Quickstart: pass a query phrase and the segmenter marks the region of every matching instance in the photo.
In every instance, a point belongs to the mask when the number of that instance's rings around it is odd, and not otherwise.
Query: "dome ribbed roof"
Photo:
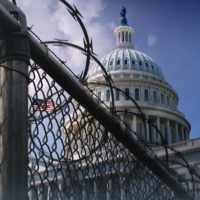
[[[159,66],[155,63],[153,59],[143,53],[142,53],[131,48],[115,48],[115,49],[110,52],[110,53],[106,55],[100,60],[102,64],[108,72],[115,71],[128,70],[134,70],[140,72],[144,72],[148,73],[153,74],[164,80],[165,80],[162,72]],[[91,69],[89,73],[89,76],[93,76],[102,72],[102,71],[99,65],[95,64]]]
[[[139,73],[144,73],[155,76],[165,82],[165,79],[161,70],[159,66],[155,63],[153,59],[141,52],[134,50],[134,46],[132,44],[132,38],[134,31],[131,27],[127,26],[120,26],[115,29],[114,33],[116,37],[116,45],[112,51],[108,54],[103,57],[100,61],[107,71],[111,72],[120,73],[125,70],[131,70],[134,74],[134,72]],[[97,64],[95,64],[91,69],[89,73],[89,77],[93,77],[98,74],[102,73],[101,67]]]

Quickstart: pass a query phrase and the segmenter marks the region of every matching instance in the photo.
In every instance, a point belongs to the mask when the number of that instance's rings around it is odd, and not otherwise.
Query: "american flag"
[[[32,103],[33,111],[45,111],[50,112],[54,110],[54,105],[52,100],[44,100],[40,99],[32,98]]]

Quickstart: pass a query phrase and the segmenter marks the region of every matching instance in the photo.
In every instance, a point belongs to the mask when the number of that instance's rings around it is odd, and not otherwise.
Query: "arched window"
[[[120,59],[117,60],[117,65],[120,65]]]
[[[119,89],[116,89],[116,101],[120,100],[120,93]]]
[[[110,66],[114,65],[113,64],[113,60],[110,61]]]
[[[128,64],[128,60],[126,58],[124,61],[125,66],[126,65]]]
[[[164,97],[162,93],[161,94],[161,104],[164,104]]]
[[[153,91],[153,102],[156,103],[157,103],[157,96],[156,91]]]
[[[129,35],[129,41],[131,44],[131,32]]]
[[[169,97],[167,95],[167,104],[169,107]]]
[[[106,102],[110,101],[110,90],[107,90],[106,93]]]
[[[125,91],[125,100],[129,100],[129,88],[126,88]]]
[[[135,60],[132,60],[132,65],[135,65]]]
[[[101,101],[101,92],[98,92],[98,97]]]
[[[148,90],[146,88],[144,91],[144,97],[145,101],[148,101]]]
[[[120,43],[120,32],[118,35],[118,43]]]
[[[137,87],[135,90],[135,100],[139,100],[139,89]]]
[[[139,65],[142,66],[142,62],[140,61],[139,60]]]

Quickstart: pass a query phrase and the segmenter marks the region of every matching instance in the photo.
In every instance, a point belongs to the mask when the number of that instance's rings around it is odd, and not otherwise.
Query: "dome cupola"
[[[116,37],[116,47],[114,48],[118,48],[122,47],[120,48],[126,47],[133,48],[132,42],[132,38],[134,31],[129,25],[128,27],[126,16],[126,9],[123,5],[123,8],[121,12],[120,13],[122,18],[121,21],[121,26],[117,27],[114,32],[114,33]]]

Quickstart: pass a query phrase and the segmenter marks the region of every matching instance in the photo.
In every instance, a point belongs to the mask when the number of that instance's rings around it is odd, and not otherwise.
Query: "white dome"
[[[130,47],[126,48],[121,47],[117,48],[116,49],[117,45],[110,53],[106,55],[100,60],[105,69],[110,72],[112,71],[131,70],[139,72],[142,72],[149,73],[156,76],[160,79],[162,79],[165,83],[165,79],[161,70],[159,66],[155,63],[153,59],[141,52],[135,50]],[[91,69],[89,73],[89,77],[94,76],[102,72],[101,67],[97,64],[95,64]]]
[[[128,93],[137,103],[144,112],[148,119],[154,122],[165,135],[164,137],[169,144],[185,140],[189,138],[190,126],[189,122],[185,118],[185,117],[177,108],[179,97],[175,90],[167,83],[159,66],[147,55],[134,49],[132,42],[132,38],[134,31],[132,28],[126,25],[117,27],[114,32],[116,37],[116,45],[111,52],[105,55],[100,61],[103,66],[110,75],[114,86]],[[125,96],[113,89],[113,96],[116,108],[121,110],[122,109],[130,110],[133,112],[137,112],[136,106]],[[99,99],[109,106],[111,100],[109,87],[99,84],[95,86],[93,84],[92,87]],[[92,66],[89,72],[89,83],[94,83],[96,82],[102,83],[106,82],[103,71],[97,63]],[[142,126],[139,118],[131,117],[125,114],[121,114],[119,118],[125,119],[126,123],[129,123],[133,131],[136,132],[143,129],[137,128]],[[148,127],[147,130],[148,140],[154,143],[159,142],[159,137],[156,136],[156,132],[152,127]]]
[[[116,37],[116,45],[112,51],[108,54],[107,54],[100,60],[102,65],[106,68],[105,69],[111,73],[120,73],[124,72],[141,74],[141,73],[146,75],[153,76],[162,82],[166,82],[160,67],[154,62],[155,61],[145,54],[141,52],[134,50],[134,46],[132,44],[132,38],[134,31],[132,28],[126,25],[127,26],[120,26],[115,29],[114,33]],[[102,70],[100,66],[96,63],[91,69],[89,73],[89,78],[92,78],[99,74],[102,74]]]

